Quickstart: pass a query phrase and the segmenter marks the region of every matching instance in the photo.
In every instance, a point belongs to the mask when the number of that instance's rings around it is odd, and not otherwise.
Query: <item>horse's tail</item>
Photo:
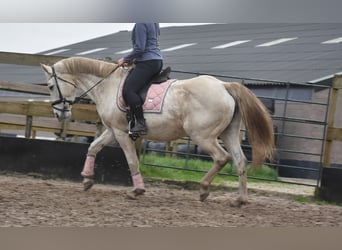
[[[237,109],[240,113],[243,121],[247,129],[248,140],[252,147],[252,163],[253,167],[258,167],[262,165],[266,159],[272,160],[275,148],[274,143],[274,133],[272,120],[269,113],[267,109],[259,99],[255,96],[253,92],[240,83],[229,82],[225,82],[224,85],[227,90],[232,96],[235,100],[237,104]]]

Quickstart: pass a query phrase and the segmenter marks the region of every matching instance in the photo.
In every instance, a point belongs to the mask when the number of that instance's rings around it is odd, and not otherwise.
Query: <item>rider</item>
[[[147,134],[147,129],[143,113],[143,102],[138,93],[152,78],[160,72],[163,66],[163,58],[159,47],[160,35],[159,23],[136,23],[133,29],[131,38],[133,47],[133,50],[126,56],[118,60],[118,65],[120,66],[135,63],[135,67],[128,76],[123,87],[123,97],[133,113],[137,121],[131,131],[132,133]]]

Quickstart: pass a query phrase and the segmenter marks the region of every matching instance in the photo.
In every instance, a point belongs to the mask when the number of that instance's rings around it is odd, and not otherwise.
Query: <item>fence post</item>
[[[68,119],[64,119],[61,124],[61,135],[60,135],[62,140],[64,141],[66,139],[68,126],[69,122],[69,120]]]
[[[26,116],[25,134],[25,138],[29,138],[31,137],[32,125],[32,121],[33,119],[31,115],[27,115],[29,116]]]
[[[331,147],[333,140],[342,140],[342,135],[341,137],[342,129],[336,128],[335,129],[334,125],[337,102],[338,93],[339,89],[342,89],[342,75],[335,75],[333,79],[332,88],[330,96],[330,102],[328,114],[327,127],[327,131],[326,135],[324,151],[323,166],[325,167],[329,167],[330,163],[330,159]]]

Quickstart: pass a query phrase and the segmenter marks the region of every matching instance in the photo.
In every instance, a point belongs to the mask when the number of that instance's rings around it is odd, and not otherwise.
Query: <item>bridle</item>
[[[69,100],[64,97],[62,93],[59,85],[58,80],[60,80],[67,83],[71,85],[75,88],[78,86],[74,83],[57,76],[54,66],[51,66],[52,72],[51,78],[54,78],[59,97],[59,99],[51,103],[52,108],[59,111],[63,113],[71,111],[72,110],[65,105],[68,104],[70,106],[82,99],[93,89],[109,76],[117,70],[120,66],[117,66],[111,71],[103,78],[101,79],[90,88],[78,97],[77,97],[73,100]],[[60,105],[58,104],[63,104],[63,108],[56,107],[56,105]]]
[[[62,78],[58,76],[57,75],[53,66],[51,66],[52,72],[51,78],[54,78],[56,87],[58,92],[59,98],[59,99],[51,103],[52,108],[56,110],[60,111],[63,113],[71,110],[69,109],[67,109],[66,106],[67,102],[70,106],[71,105],[75,103],[75,100],[67,100],[63,95],[61,91],[60,87],[58,83],[58,79],[62,81],[70,84],[75,88],[77,88],[77,86],[73,83]],[[56,105],[63,103],[63,108],[56,107]]]

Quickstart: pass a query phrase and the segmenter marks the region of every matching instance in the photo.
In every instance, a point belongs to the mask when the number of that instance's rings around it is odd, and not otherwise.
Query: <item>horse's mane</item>
[[[107,77],[110,72],[115,68],[115,64],[102,61],[98,60],[80,57],[69,57],[71,58],[64,59],[60,61],[61,65],[63,65],[63,67],[61,67],[61,73],[65,73],[75,75],[85,73],[94,75],[100,77]]]

